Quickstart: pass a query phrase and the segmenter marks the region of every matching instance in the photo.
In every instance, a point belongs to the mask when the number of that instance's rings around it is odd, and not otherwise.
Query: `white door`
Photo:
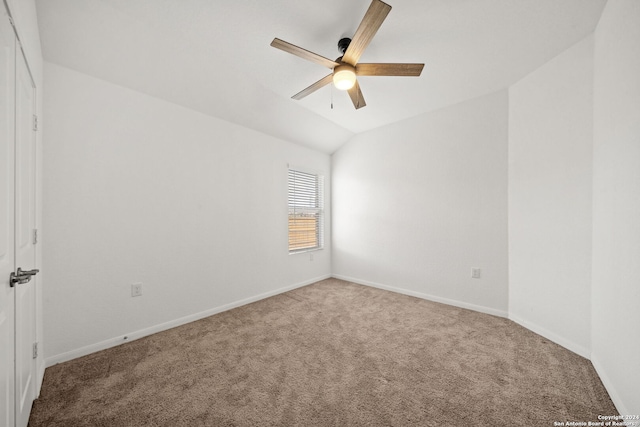
[[[15,289],[11,287],[9,278],[14,269],[15,258],[14,253],[14,127],[15,37],[4,7],[0,7],[0,426],[14,426],[15,389],[14,384],[14,356],[15,352],[14,333],[14,307]]]
[[[17,50],[16,58],[15,105],[15,268],[24,271],[30,271],[36,269],[36,260],[35,243],[33,237],[36,219],[35,214],[35,146],[36,142],[34,124],[35,91],[32,79],[21,51]],[[15,285],[15,377],[16,399],[16,427],[26,427],[33,401],[36,396],[36,369],[34,357],[34,345],[36,341],[36,291],[37,280],[34,275],[29,282]]]

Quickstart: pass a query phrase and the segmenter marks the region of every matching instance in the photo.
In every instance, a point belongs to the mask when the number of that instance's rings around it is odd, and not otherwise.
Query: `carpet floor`
[[[506,319],[333,279],[329,279],[100,352],[47,368],[40,397],[34,402],[29,427],[120,426],[436,426],[554,426],[554,422],[597,421],[597,416],[618,414],[590,361]]]

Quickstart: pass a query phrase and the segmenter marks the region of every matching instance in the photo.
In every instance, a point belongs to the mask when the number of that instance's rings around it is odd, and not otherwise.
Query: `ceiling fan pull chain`
[[[332,111],[334,109],[333,102],[333,84],[330,89],[331,96],[330,94],[331,100],[331,107]]]

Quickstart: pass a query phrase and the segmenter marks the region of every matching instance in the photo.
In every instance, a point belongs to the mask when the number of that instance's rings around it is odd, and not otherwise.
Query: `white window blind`
[[[288,237],[289,253],[301,252],[323,248],[324,203],[323,196],[323,176],[316,174],[289,169],[288,174]]]

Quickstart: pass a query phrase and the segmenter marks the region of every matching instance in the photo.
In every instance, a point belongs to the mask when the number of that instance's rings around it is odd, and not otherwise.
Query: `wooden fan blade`
[[[358,82],[356,81],[355,85],[350,89],[349,88],[348,93],[352,101],[355,108],[358,109],[363,107],[367,105],[364,99]]]
[[[305,97],[328,84],[332,83],[333,79],[333,74],[329,74],[320,80],[306,88],[292,97],[294,99],[299,100]]]
[[[356,66],[356,72],[357,76],[420,76],[424,66],[424,64],[405,63],[361,63]]]
[[[277,38],[275,38],[270,45],[274,47],[297,56],[310,61],[326,67],[332,69],[339,64],[334,61],[292,44]]]
[[[343,61],[354,66],[356,65],[360,57],[375,35],[381,25],[390,11],[391,6],[379,0],[373,0],[349,45],[343,57]]]

